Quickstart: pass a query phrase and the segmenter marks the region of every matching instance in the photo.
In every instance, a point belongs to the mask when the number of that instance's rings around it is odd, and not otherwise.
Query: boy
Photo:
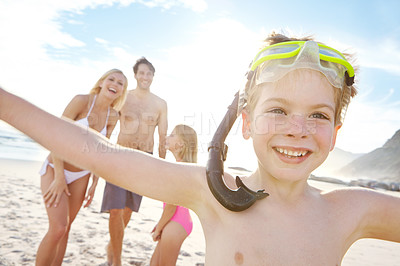
[[[348,248],[357,240],[363,238],[376,238],[400,242],[400,198],[361,188],[349,188],[325,192],[311,186],[306,182],[310,173],[324,161],[334,146],[337,132],[341,126],[342,114],[355,91],[352,85],[354,75],[352,66],[335,50],[310,41],[290,43],[288,38],[274,34],[268,39],[269,43],[283,42],[261,52],[253,62],[251,75],[245,93],[247,105],[243,111],[243,136],[247,139],[252,138],[255,152],[258,158],[258,169],[250,176],[242,181],[252,190],[264,189],[271,195],[241,212],[232,212],[220,205],[208,188],[205,168],[200,166],[167,162],[142,153],[111,144],[97,134],[82,134],[82,129],[42,111],[19,98],[0,90],[0,118],[27,134],[60,157],[105,178],[110,182],[143,195],[165,202],[190,208],[197,214],[202,224],[206,242],[206,265],[339,265]],[[235,188],[233,177],[226,175],[225,182],[230,188]],[[101,152],[99,145],[108,147],[108,152]],[[53,125],[45,129],[38,125]],[[76,153],[84,149],[86,153]],[[164,177],[159,178],[160,171]]]

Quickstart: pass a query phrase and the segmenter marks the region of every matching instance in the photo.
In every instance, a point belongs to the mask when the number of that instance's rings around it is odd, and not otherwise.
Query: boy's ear
[[[251,129],[250,116],[247,110],[245,109],[243,109],[242,114],[243,125],[242,126],[242,134],[244,138],[246,140],[250,138],[251,134]]]
[[[338,130],[341,128],[342,124],[340,123],[336,125],[334,129],[332,140],[330,150],[331,152],[334,149],[336,141]]]

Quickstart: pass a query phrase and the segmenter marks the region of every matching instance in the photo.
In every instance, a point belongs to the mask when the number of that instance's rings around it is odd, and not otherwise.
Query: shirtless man
[[[154,145],[154,134],[156,127],[158,127],[159,143],[159,157],[164,158],[166,153],[165,147],[165,139],[167,131],[167,105],[164,100],[150,92],[150,87],[153,80],[155,70],[153,66],[145,57],[139,58],[133,68],[134,76],[137,81],[137,85],[136,89],[129,91],[127,97],[125,104],[120,112],[120,132],[118,138],[118,144],[127,147],[143,151],[152,154]],[[105,187],[101,212],[110,212],[109,225],[110,241],[107,247],[107,258],[110,265],[121,265],[122,242],[123,242],[124,231],[131,217],[132,211],[138,212],[142,198],[142,196],[119,187],[107,182]]]

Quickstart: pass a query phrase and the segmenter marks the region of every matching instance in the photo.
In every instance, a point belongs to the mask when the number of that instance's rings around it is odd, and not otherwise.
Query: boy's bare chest
[[[247,220],[244,216],[236,219],[231,219],[229,223],[223,223],[219,229],[220,235],[213,234],[207,243],[208,252],[214,253],[214,248],[219,250],[217,255],[207,254],[207,257],[224,259],[209,265],[333,265],[340,264],[343,255],[344,245],[343,235],[340,234],[336,224],[321,216],[312,218],[312,215],[297,216],[265,217],[252,217]]]

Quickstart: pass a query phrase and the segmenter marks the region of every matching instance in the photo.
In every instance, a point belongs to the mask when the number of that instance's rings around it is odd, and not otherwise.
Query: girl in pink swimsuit
[[[176,265],[177,260],[182,243],[191,232],[193,227],[192,220],[188,209],[183,207],[164,203],[164,209],[161,217],[158,223],[153,230],[152,233],[153,240],[158,242],[150,262],[150,266],[163,265]],[[191,127],[184,125],[177,125],[172,132],[166,139],[166,148],[173,153],[176,161],[180,162],[197,163],[197,134]]]
[[[49,226],[46,234],[40,244],[36,256],[36,265],[61,265],[63,260],[67,244],[70,227],[83,203],[90,176],[90,171],[83,170],[60,159],[50,154],[44,163],[39,173],[41,176],[41,188],[49,221]],[[77,124],[87,128],[91,128],[97,131],[101,134],[109,138],[119,118],[118,113],[125,101],[127,88],[127,80],[124,74],[120,70],[112,69],[104,74],[96,83],[88,95],[76,95],[65,109],[63,116],[72,120]],[[85,207],[89,206],[93,198],[95,189],[97,185],[98,177],[93,175],[93,182],[87,193]],[[84,150],[76,150],[75,153],[84,153]]]

